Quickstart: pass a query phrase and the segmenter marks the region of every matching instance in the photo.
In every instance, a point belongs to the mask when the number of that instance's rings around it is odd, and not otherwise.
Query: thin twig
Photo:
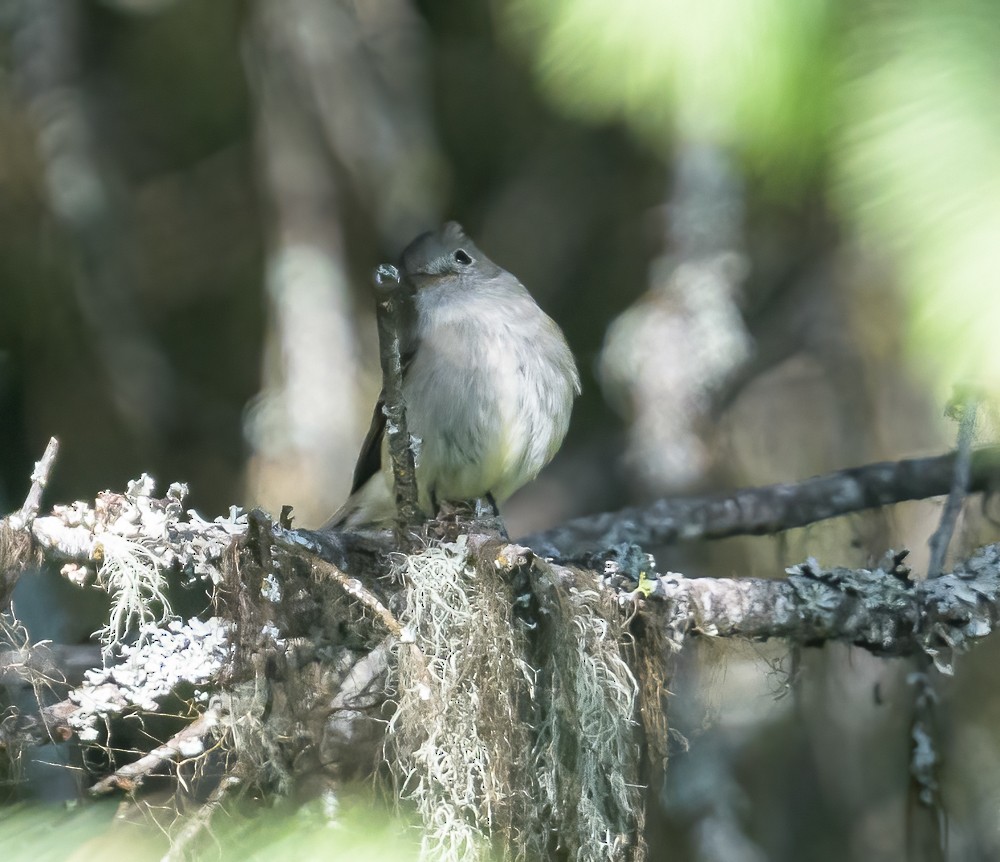
[[[206,803],[193,814],[185,820],[185,825],[171,841],[171,846],[167,853],[161,858],[161,862],[177,862],[191,858],[189,852],[189,846],[200,834],[208,829],[212,818],[215,813],[221,806],[226,796],[229,792],[242,784],[242,780],[236,775],[225,775],[211,794]]]
[[[101,663],[101,649],[95,645],[46,644],[40,645],[26,645],[15,649],[0,649],[0,685],[15,686],[19,683],[26,684],[25,679],[35,674],[50,683],[77,685],[82,681],[84,672]]]
[[[359,580],[348,575],[331,563],[317,558],[310,560],[311,569],[314,577],[318,580],[328,578],[338,584],[352,597],[359,601],[373,611],[389,632],[398,638],[402,637],[402,627],[400,623],[388,608],[368,589]]]
[[[220,707],[213,706],[173,736],[164,744],[152,750],[139,759],[118,769],[93,785],[90,790],[91,795],[99,796],[118,789],[131,792],[140,786],[145,778],[151,775],[165,764],[183,758],[187,758],[204,754],[205,750],[204,738],[217,726],[220,714]]]
[[[947,551],[964,501],[969,489],[971,474],[972,446],[975,431],[978,402],[975,396],[970,394],[964,400],[960,422],[951,484],[938,527],[928,542],[931,553],[927,573],[928,577],[937,577],[943,570]]]
[[[926,656],[919,656],[917,670],[909,675],[908,681],[914,688],[913,711],[910,726],[910,770],[906,812],[907,830],[907,858],[924,862],[943,862],[946,856],[947,812],[942,801],[938,776],[940,767],[939,734],[937,728],[936,711],[938,696],[931,675],[930,659]]]
[[[929,861],[944,860],[948,815],[941,797],[937,774],[940,762],[936,715],[937,694],[931,658],[924,653],[916,657],[916,670],[910,675],[914,696],[910,727],[910,768],[907,819],[908,857]],[[939,578],[943,571],[949,545],[969,489],[973,443],[977,417],[978,399],[975,393],[965,392],[959,403],[961,414],[950,489],[937,528],[929,540],[930,557],[927,574],[928,579]]]
[[[871,464],[808,479],[797,483],[772,485],[720,494],[662,499],[649,505],[574,519],[557,528],[517,539],[540,554],[565,558],[586,550],[612,547],[623,542],[647,546],[665,545],[686,541],[775,533],[834,517],[909,500],[921,499],[947,494],[952,484],[957,454],[951,453],[941,456]],[[1000,446],[980,448],[972,452],[968,492],[988,491],[1000,477]]]
[[[418,504],[414,459],[407,424],[403,391],[401,344],[408,308],[407,285],[403,284],[399,272],[395,267],[382,264],[376,271],[374,280],[379,296],[377,304],[377,316],[380,356],[383,378],[383,393],[387,435],[393,475],[398,517],[402,525],[412,525],[422,520]]]
[[[336,582],[350,595],[371,609],[395,638],[411,655],[420,676],[424,691],[431,691],[431,680],[427,664],[427,660],[419,646],[414,642],[411,635],[404,631],[403,626],[387,607],[357,579],[347,575],[334,565],[322,560],[312,560],[311,564],[314,577],[321,578],[328,577]]]
[[[36,463],[31,476],[31,486],[21,509],[10,517],[9,522],[12,529],[20,530],[31,524],[37,515],[40,509],[43,492],[48,483],[59,449],[59,443],[56,437],[51,437],[41,459]]]

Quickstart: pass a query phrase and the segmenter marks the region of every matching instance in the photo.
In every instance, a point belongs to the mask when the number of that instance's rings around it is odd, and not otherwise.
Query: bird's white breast
[[[423,496],[433,493],[437,499],[464,500],[492,493],[499,502],[535,476],[555,452],[566,433],[576,383],[571,356],[560,331],[525,292],[491,295],[488,290],[453,298],[421,315],[421,340],[407,376],[406,399],[412,432],[420,439],[417,473]]]

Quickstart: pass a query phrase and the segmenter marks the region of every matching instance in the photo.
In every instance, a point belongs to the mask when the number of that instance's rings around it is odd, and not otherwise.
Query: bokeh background
[[[295,506],[296,524],[316,527],[342,502],[379,383],[369,274],[417,234],[447,218],[459,219],[488,255],[519,276],[568,335],[585,381],[568,440],[552,465],[504,508],[512,535],[662,495],[785,481],[864,462],[945,451],[956,435],[943,410],[956,384],[996,389],[1000,380],[1000,6],[993,0],[838,2],[831,0],[506,0],[462,3],[354,0],[0,0],[0,510],[15,509],[49,435],[63,441],[49,500],[85,499],[147,471],[161,482],[189,481],[192,505],[210,517],[237,505]],[[907,856],[910,666],[835,647],[790,657],[783,645],[705,645],[677,660],[672,706],[678,746],[650,824],[654,859],[897,860]],[[1000,855],[1000,695],[994,643],[960,661],[954,680],[940,680],[942,784],[950,818],[948,859],[993,859]],[[866,565],[889,548],[909,547],[919,575],[940,506],[930,501],[847,518],[772,539],[741,539],[658,553],[661,566],[694,575],[776,576],[809,554],[828,564]],[[99,617],[53,576],[19,588],[18,609],[38,637],[83,641]],[[989,505],[972,504],[962,522],[955,554],[997,536]],[[979,440],[989,441],[995,422],[988,404],[980,410]]]

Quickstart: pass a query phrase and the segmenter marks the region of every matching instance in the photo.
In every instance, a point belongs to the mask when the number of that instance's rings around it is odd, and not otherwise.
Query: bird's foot
[[[492,496],[475,500],[458,502],[444,501],[439,505],[435,523],[442,536],[449,536],[473,532],[496,532],[504,541],[509,541],[509,536]]]
[[[478,498],[475,502],[474,517],[476,522],[482,526],[486,526],[491,530],[496,532],[506,541],[510,540],[505,524],[500,514],[498,506],[491,492],[484,498]]]

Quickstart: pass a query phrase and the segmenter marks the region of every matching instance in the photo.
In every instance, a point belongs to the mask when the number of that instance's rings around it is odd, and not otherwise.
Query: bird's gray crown
[[[465,233],[460,224],[452,220],[436,231],[429,231],[417,237],[403,252],[401,258],[401,268],[405,276],[435,277],[461,275],[471,272],[489,276],[500,269],[489,260]]]

